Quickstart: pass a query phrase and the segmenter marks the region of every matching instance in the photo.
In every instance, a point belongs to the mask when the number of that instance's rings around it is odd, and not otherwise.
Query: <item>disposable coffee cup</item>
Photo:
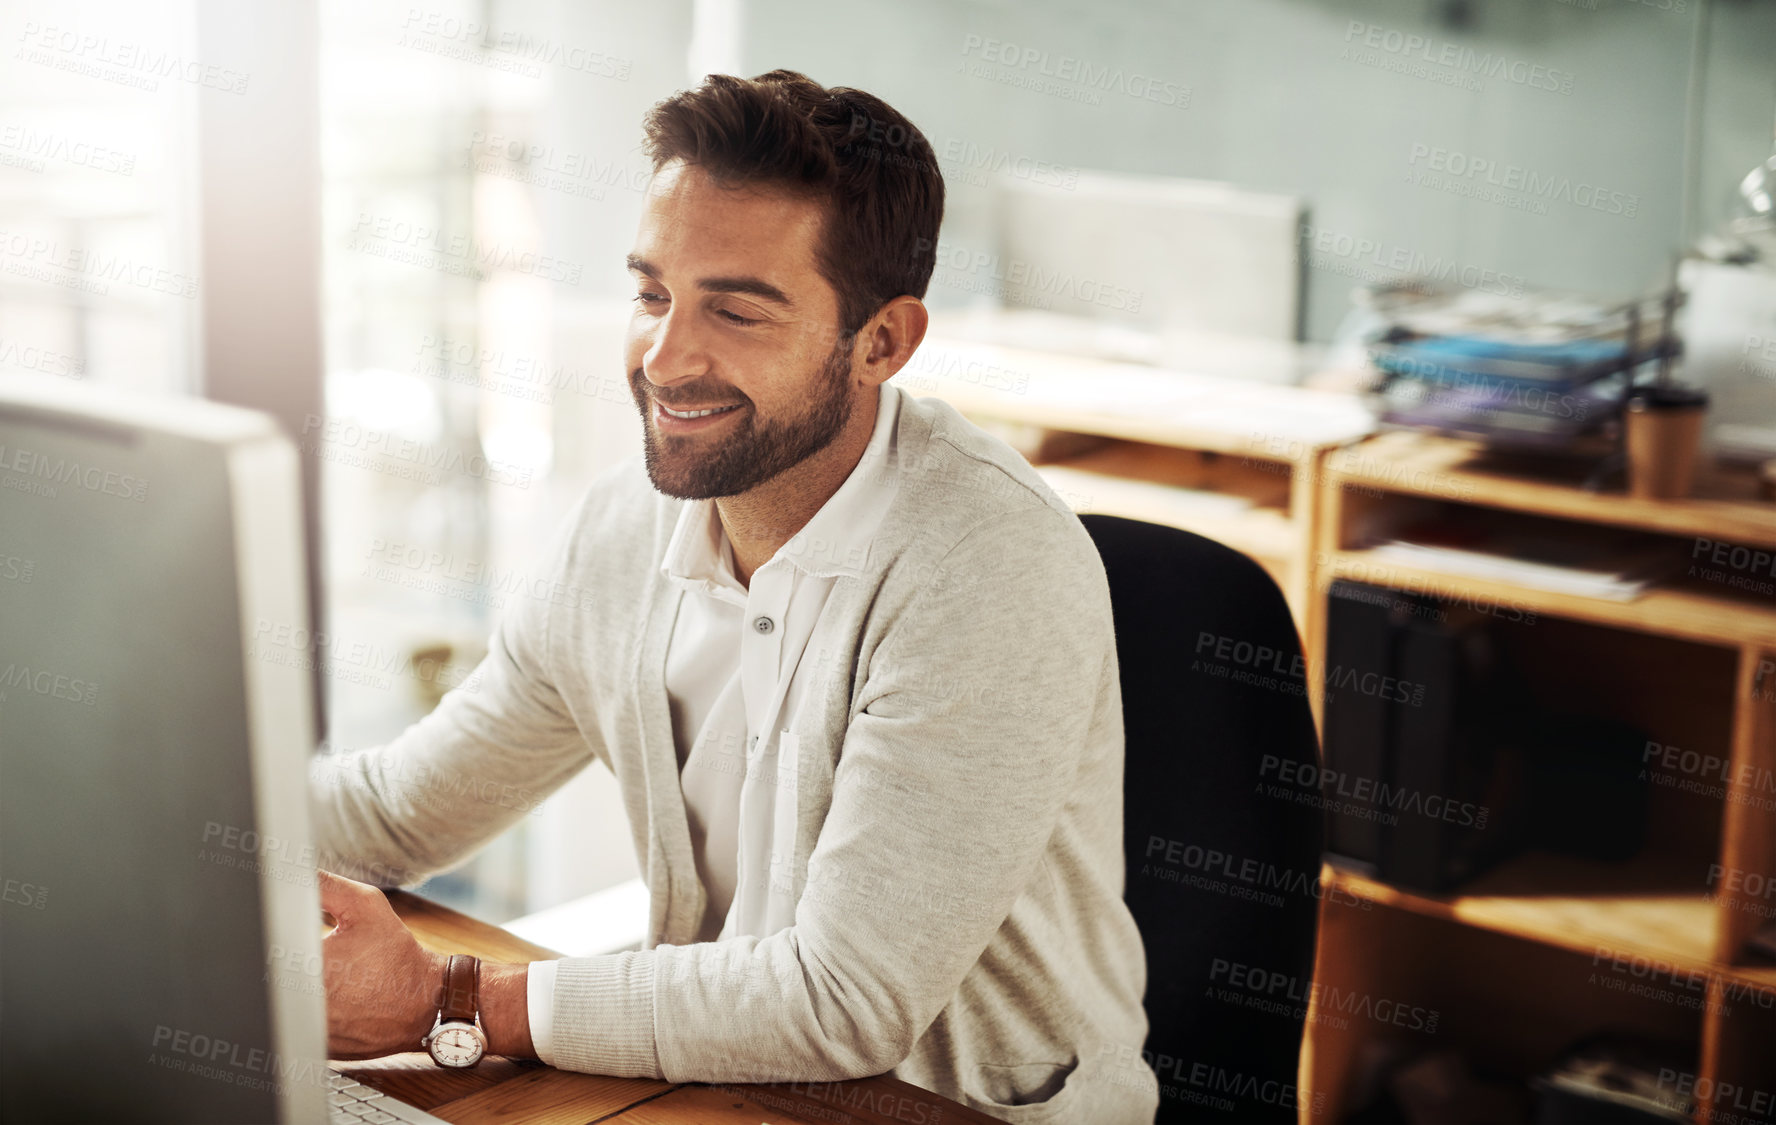
[[[1628,400],[1626,412],[1626,439],[1629,470],[1629,493],[1636,498],[1671,499],[1689,496],[1692,488],[1708,401],[1707,393],[1693,388],[1665,385],[1654,385],[1636,389]]]

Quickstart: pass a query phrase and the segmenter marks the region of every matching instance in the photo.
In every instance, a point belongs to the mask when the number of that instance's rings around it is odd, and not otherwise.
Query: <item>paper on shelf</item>
[[[1159,420],[1238,437],[1261,433],[1268,439],[1328,445],[1361,437],[1374,429],[1374,414],[1355,396],[1221,376],[939,338],[928,338],[896,380],[912,394],[956,392],[1062,413],[1072,411],[1150,421]]]
[[[1514,557],[1503,554],[1394,539],[1377,544],[1366,552],[1370,558],[1416,567],[1527,586],[1547,591],[1623,602],[1635,600],[1666,572],[1668,551],[1653,549],[1621,555],[1618,564],[1588,567]]]

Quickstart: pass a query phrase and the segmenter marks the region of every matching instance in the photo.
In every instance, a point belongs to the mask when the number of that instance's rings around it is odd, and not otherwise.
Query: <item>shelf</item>
[[[960,412],[1060,430],[1293,463],[1309,462],[1322,450],[1358,439],[1373,430],[1373,415],[1352,395],[1228,377],[930,336],[894,380],[914,397],[938,396]]]
[[[1113,515],[1179,528],[1216,540],[1256,558],[1291,562],[1304,552],[1304,532],[1287,514],[1288,475],[1278,475],[1255,486],[1251,481],[1213,481],[1214,487],[1198,489],[1171,482],[1191,475],[1174,467],[1186,463],[1180,451],[1123,446],[1116,446],[1036,467],[1037,471],[1076,512]],[[1247,507],[1236,506],[1243,500],[1253,501]]]
[[[1599,960],[1616,956],[1644,958],[1669,968],[1649,970],[1643,962],[1636,971],[1672,974],[1716,974],[1725,982],[1776,993],[1776,968],[1722,965],[1713,960],[1718,907],[1699,889],[1685,889],[1682,877],[1638,861],[1618,864],[1531,852],[1507,862],[1463,886],[1459,895],[1435,896],[1405,890],[1340,868],[1326,866],[1322,883],[1375,904],[1476,927],[1580,953]]]
[[[1332,454],[1327,461],[1328,480],[1366,485],[1384,491],[1655,532],[1776,548],[1776,504],[1756,500],[1757,481],[1752,474],[1717,472],[1700,479],[1694,497],[1676,500],[1637,499],[1618,492],[1592,492],[1579,487],[1582,471],[1576,466],[1489,454],[1479,443],[1410,431],[1393,431]]]
[[[1762,603],[1705,592],[1696,583],[1653,586],[1633,601],[1619,602],[1540,590],[1518,584],[1402,564],[1378,557],[1363,548],[1336,552],[1324,562],[1323,580],[1340,577],[1375,585],[1444,598],[1466,599],[1489,605],[1719,645],[1748,643],[1776,647],[1776,603]]]

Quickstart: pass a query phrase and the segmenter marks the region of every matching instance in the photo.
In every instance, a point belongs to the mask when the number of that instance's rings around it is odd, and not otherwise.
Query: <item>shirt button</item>
[[[754,619],[753,625],[756,631],[762,634],[768,634],[773,630],[774,626],[772,619],[767,616],[760,616]]]

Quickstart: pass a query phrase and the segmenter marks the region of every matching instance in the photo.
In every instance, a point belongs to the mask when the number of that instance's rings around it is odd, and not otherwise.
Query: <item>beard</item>
[[[727,433],[713,436],[703,434],[661,435],[650,419],[654,409],[651,385],[638,367],[629,374],[632,395],[642,416],[645,466],[655,489],[668,496],[684,500],[710,499],[741,494],[789,469],[826,448],[838,436],[851,416],[853,401],[850,384],[852,337],[841,337],[821,363],[808,394],[806,409],[797,417],[760,422],[750,403],[744,404]],[[728,396],[698,396],[693,393],[686,397],[723,398]]]

